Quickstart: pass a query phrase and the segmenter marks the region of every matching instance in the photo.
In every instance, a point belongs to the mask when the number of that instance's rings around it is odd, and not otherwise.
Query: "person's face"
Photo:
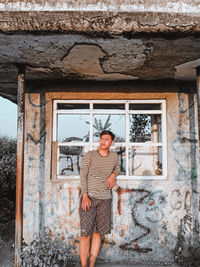
[[[100,148],[106,150],[110,148],[110,146],[115,142],[111,139],[113,138],[108,134],[104,134],[106,135],[102,135],[99,141]]]

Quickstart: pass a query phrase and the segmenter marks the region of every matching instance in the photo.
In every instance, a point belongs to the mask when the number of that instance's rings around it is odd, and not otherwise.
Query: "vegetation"
[[[30,267],[34,266],[45,267],[63,267],[67,266],[71,267],[76,265],[72,262],[72,256],[70,256],[69,248],[62,242],[60,237],[57,237],[53,239],[51,237],[52,234],[50,230],[46,228],[41,232],[39,236],[28,245],[25,242],[23,245],[23,250],[21,253],[21,266],[24,267]]]
[[[137,114],[136,116],[135,114],[130,117],[130,132],[131,142],[143,142],[150,141],[151,139],[151,118],[149,115]]]
[[[15,199],[15,190],[16,184],[15,186],[16,180],[16,159],[17,143],[16,139],[11,138],[7,136],[0,136],[0,189],[2,193],[2,189],[11,201]]]

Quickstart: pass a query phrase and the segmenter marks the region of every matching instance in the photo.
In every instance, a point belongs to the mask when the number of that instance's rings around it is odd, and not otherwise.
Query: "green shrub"
[[[6,136],[0,136],[0,189],[3,189],[5,193],[6,192],[6,190],[9,197],[10,193],[14,191],[16,182],[16,159],[17,143],[16,139]]]

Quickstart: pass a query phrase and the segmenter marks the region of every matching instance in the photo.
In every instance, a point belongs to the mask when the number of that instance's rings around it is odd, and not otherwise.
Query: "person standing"
[[[120,166],[117,153],[109,150],[111,145],[113,145],[115,136],[111,131],[103,131],[100,135],[99,145],[98,150],[90,151],[84,155],[80,172],[81,195],[80,206],[80,222],[81,234],[79,248],[81,263],[81,267],[87,267],[88,255],[90,255],[89,260],[89,267],[94,267],[97,258],[99,254],[101,243],[101,239],[102,235],[111,233],[111,203],[112,199],[111,190],[114,186],[116,177],[120,171]]]

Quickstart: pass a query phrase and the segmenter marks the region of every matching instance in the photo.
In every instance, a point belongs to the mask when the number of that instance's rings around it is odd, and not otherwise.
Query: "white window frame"
[[[158,100],[154,100],[144,99],[142,100],[53,100],[53,142],[57,142],[58,124],[58,114],[80,114],[80,111],[60,110],[57,109],[57,103],[72,103],[76,104],[80,103],[84,104],[89,104],[89,108],[88,111],[81,111],[81,114],[90,114],[90,135],[89,142],[58,142],[57,151],[57,160],[59,157],[59,146],[80,146],[89,145],[90,150],[92,150],[94,146],[98,146],[98,142],[93,142],[93,114],[125,114],[126,130],[126,142],[115,142],[114,146],[126,146],[126,173],[129,173],[128,158],[128,149],[133,146],[157,146],[162,147],[162,175],[146,176],[141,176],[135,175],[131,176],[123,175],[118,175],[117,179],[130,180],[165,180],[167,176],[167,144],[166,121],[166,99]],[[161,114],[161,125],[162,143],[149,143],[129,142],[129,114]],[[94,103],[121,104],[125,104],[125,110],[113,111],[102,111],[98,110],[94,111],[93,107]],[[161,110],[133,110],[129,111],[129,104],[161,104]],[[58,174],[59,166],[59,161],[57,161],[56,179],[79,179],[81,176],[67,176]]]

